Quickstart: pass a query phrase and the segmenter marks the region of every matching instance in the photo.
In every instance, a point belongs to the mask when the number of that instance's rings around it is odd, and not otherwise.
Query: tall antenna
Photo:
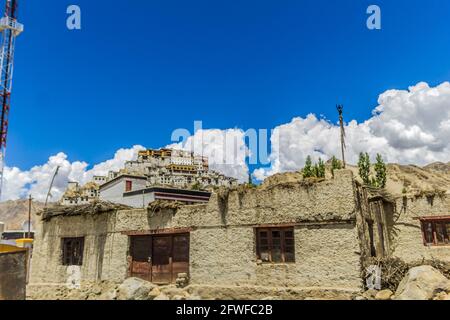
[[[8,127],[8,119],[10,108],[10,101],[12,85],[14,54],[15,38],[24,31],[24,26],[17,22],[17,0],[6,0],[6,4],[4,16],[0,20],[1,43],[0,52],[0,102],[1,106],[0,127],[0,197],[1,193],[4,171],[4,165]]]
[[[346,144],[345,143],[345,131],[343,117],[343,105],[337,105],[336,107],[338,111],[339,115],[340,130],[341,146],[341,150],[343,167],[344,169],[346,168],[345,155]]]

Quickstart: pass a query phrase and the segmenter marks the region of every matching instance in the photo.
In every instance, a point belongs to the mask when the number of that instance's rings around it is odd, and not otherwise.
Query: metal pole
[[[32,201],[32,197],[30,193],[29,197],[29,201],[28,216],[28,234],[27,238],[30,239],[31,237],[31,213]]]

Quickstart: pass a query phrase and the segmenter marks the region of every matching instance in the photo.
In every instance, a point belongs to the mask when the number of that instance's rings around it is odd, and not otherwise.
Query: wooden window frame
[[[255,227],[256,247],[256,251],[257,259],[261,261],[265,264],[291,264],[295,263],[295,237],[294,227]],[[273,257],[272,253],[274,248],[273,242],[272,232],[276,231],[280,232],[280,241],[281,261],[273,261]],[[267,239],[268,243],[267,245],[268,261],[263,260],[261,256],[262,251],[261,248],[261,232],[267,232]],[[293,257],[292,261],[287,261],[286,255],[287,251],[286,250],[287,245],[286,242],[287,239],[293,241],[292,248],[292,253]],[[286,238],[286,232],[292,232],[292,238]]]
[[[62,265],[68,266],[72,266],[74,265],[79,266],[83,266],[84,250],[84,243],[85,237],[73,237],[69,238],[61,238],[62,252]],[[75,252],[73,248],[74,244],[78,246],[78,250],[81,254],[77,257],[74,253]],[[69,245],[71,246],[69,249]]]
[[[449,217],[431,218],[426,218],[420,219],[421,225],[421,229],[423,238],[423,242],[425,246],[437,246],[435,247],[444,246],[450,246],[450,234],[447,230],[447,224],[450,224],[450,215]],[[440,224],[443,225],[444,242],[438,241],[437,233],[436,230],[437,230],[436,226]],[[428,242],[427,231],[428,226],[431,222],[432,230],[431,228],[433,243]]]
[[[133,181],[131,180],[125,180],[125,192],[129,192],[133,190],[132,189]]]

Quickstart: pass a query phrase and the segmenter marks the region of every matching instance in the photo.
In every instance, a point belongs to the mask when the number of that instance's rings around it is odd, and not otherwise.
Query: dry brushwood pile
[[[49,208],[44,209],[41,213],[43,221],[47,221],[55,217],[60,216],[68,216],[91,215],[95,215],[118,210],[124,210],[131,209],[131,207],[125,205],[102,201],[96,201],[91,203],[82,205],[72,206],[67,206],[59,205]]]
[[[187,205],[179,201],[161,200],[157,200],[148,204],[148,208],[147,206],[148,211],[153,212],[151,213],[156,213],[163,210],[167,210],[176,211],[183,206]]]
[[[440,271],[442,274],[448,278],[450,278],[450,264],[443,262],[435,260],[428,261],[424,260],[419,262],[411,263],[409,264],[398,258],[371,258],[365,263],[365,267],[363,271],[363,279],[366,279],[370,276],[367,272],[367,267],[371,265],[375,265],[381,267],[382,276],[381,277],[381,285],[382,289],[389,289],[395,292],[398,286],[407,273],[411,268],[423,265],[429,265]]]

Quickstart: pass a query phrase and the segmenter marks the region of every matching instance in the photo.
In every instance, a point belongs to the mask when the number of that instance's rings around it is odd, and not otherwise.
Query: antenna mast
[[[6,0],[6,4],[4,16],[0,20],[1,43],[0,52],[0,102],[1,106],[0,127],[0,197],[1,195],[4,171],[4,165],[8,127],[8,119],[10,108],[10,99],[11,95],[13,71],[14,53],[15,40],[18,35],[23,32],[24,26],[17,22],[17,0]]]

